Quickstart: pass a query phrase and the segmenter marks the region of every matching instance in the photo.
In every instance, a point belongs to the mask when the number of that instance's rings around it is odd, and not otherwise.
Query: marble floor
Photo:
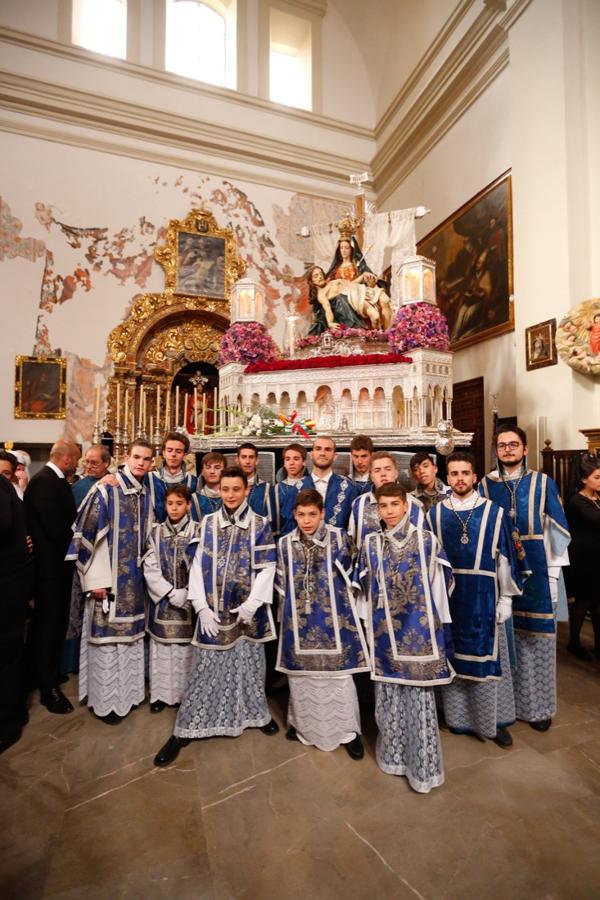
[[[539,734],[523,723],[513,727],[514,748],[506,752],[489,742],[442,732],[447,783],[425,796],[412,792],[405,779],[381,774],[374,759],[375,729],[371,708],[364,717],[366,758],[353,762],[341,748],[331,755],[252,730],[240,738],[199,741],[184,749],[173,766],[161,771],[152,766],[152,757],[171,732],[173,710],[150,716],[147,702],[116,728],[106,727],[81,706],[68,716],[52,716],[35,702],[22,740],[0,757],[0,897],[5,898],[261,898],[323,898],[480,898],[497,892],[504,898],[600,898],[600,662],[584,664],[566,654],[562,632],[559,653],[559,712],[549,733]],[[271,703],[276,718],[283,723],[286,699],[282,694]],[[73,676],[65,691],[73,700],[76,688]],[[369,685],[360,685],[369,706]]]

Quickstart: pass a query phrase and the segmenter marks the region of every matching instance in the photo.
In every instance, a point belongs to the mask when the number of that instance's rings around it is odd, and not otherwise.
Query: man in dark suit
[[[27,720],[24,685],[24,635],[27,607],[31,594],[33,575],[32,557],[28,545],[24,505],[8,478],[0,477],[0,753],[19,740],[23,726]]]
[[[73,564],[64,561],[72,536],[72,525],[77,514],[71,487],[66,478],[75,472],[79,457],[79,450],[74,444],[61,440],[52,446],[48,463],[31,479],[24,498],[29,533],[33,541],[34,565],[34,608],[31,625],[30,645],[32,666],[39,685],[41,702],[52,713],[65,714],[74,708],[58,687],[60,655],[67,628],[73,568]]]

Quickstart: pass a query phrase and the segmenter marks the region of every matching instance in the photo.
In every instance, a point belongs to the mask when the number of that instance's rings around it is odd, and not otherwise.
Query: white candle
[[[167,389],[166,397],[165,418],[165,431],[170,431],[170,401],[171,393],[170,389]]]
[[[175,428],[179,427],[179,385],[176,385],[175,392]]]
[[[116,399],[116,428],[118,429],[120,426],[120,382],[117,382]]]
[[[157,384],[156,391],[156,418],[157,428],[160,428],[160,386],[161,385]]]
[[[96,392],[96,409],[95,420],[96,426],[99,426],[99,420],[100,398],[100,385],[97,385]]]
[[[194,390],[193,400],[194,422],[194,434],[198,434],[198,401],[197,388],[195,385]]]
[[[124,426],[125,432],[127,432],[129,413],[129,389],[127,386],[125,393],[124,416]]]
[[[151,437],[153,435],[154,427],[153,429],[154,422],[154,418],[151,414],[150,419],[150,431],[149,433]]]
[[[213,390],[213,431],[217,431],[218,400],[218,389],[215,387]]]
[[[140,429],[143,424],[143,399],[144,389],[142,385],[140,388],[139,402],[138,423]]]
[[[146,434],[147,412],[147,398],[144,388],[143,390],[143,416],[142,421],[144,434]]]
[[[202,430],[201,432],[204,436],[206,429],[206,425],[207,403],[207,396],[204,392],[202,395]]]

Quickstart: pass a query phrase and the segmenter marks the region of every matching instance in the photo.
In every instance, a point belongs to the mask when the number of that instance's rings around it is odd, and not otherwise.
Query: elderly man
[[[111,460],[111,456],[107,447],[100,444],[90,446],[86,453],[84,460],[84,476],[72,486],[73,496],[77,507],[79,507],[94,485],[107,474]]]
[[[73,707],[58,687],[61,650],[67,627],[73,567],[65,558],[72,535],[71,527],[76,515],[76,508],[71,488],[66,478],[76,471],[80,450],[72,443],[62,440],[52,446],[47,464],[33,476],[25,493],[24,498],[28,529],[33,541],[34,561],[34,607],[29,640],[34,678],[40,689],[41,702],[51,713],[62,714],[71,712]]]

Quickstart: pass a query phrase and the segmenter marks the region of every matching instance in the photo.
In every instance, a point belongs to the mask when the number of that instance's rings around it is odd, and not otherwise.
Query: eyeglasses
[[[513,441],[505,443],[500,441],[497,445],[497,450],[504,450],[509,449],[514,450],[518,448],[522,445],[520,441]]]

